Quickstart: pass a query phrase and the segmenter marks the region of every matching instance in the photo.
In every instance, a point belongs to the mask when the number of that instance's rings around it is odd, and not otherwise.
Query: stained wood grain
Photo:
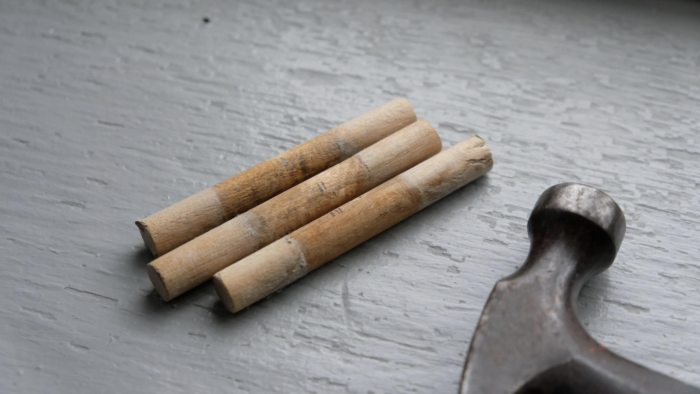
[[[200,192],[136,222],[145,244],[155,256],[161,256],[259,205],[305,180],[337,164],[386,137],[416,121],[416,116],[409,102],[401,97],[384,104],[250,168]]]
[[[215,288],[225,307],[231,312],[238,312],[293,283],[309,273],[380,233],[393,226],[487,173],[494,166],[490,151],[481,138],[475,136],[468,139],[402,173],[308,224],[217,273],[213,278]]]
[[[584,289],[579,309],[592,336],[613,350],[644,365],[700,386],[700,213],[700,3],[692,1],[410,1],[386,0],[277,2],[265,0],[49,1],[0,1],[0,291],[0,392],[184,392],[456,393],[466,351],[482,307],[495,281],[517,269],[527,254],[526,219],[536,199],[545,188],[563,181],[583,182],[605,190],[622,206],[628,221],[627,234],[614,266]],[[397,95],[409,99],[417,114],[434,124],[446,148],[476,132],[488,142],[497,166],[482,178],[306,276],[283,293],[232,316],[224,310],[211,286],[204,286],[169,304],[156,297],[144,269],[152,258],[133,227],[133,219],[153,213],[298,144]]]
[[[205,282],[218,272],[291,232],[318,218],[440,152],[442,146],[441,141],[433,127],[426,120],[419,120],[359,152],[355,155],[244,213],[148,264],[148,275],[161,298],[168,301]]]

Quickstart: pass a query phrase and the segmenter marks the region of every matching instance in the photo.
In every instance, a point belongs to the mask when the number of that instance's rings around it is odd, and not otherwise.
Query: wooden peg
[[[440,138],[428,122],[421,120],[365,149],[351,158],[294,187],[155,260],[147,266],[149,276],[160,296],[165,300],[169,300],[210,279],[214,274],[250,254],[397,175],[439,152],[441,148]]]
[[[216,290],[227,309],[232,312],[236,312],[277,291],[338,256],[488,172],[494,166],[490,151],[480,137],[472,137],[429,159],[387,182],[284,237],[216,274],[214,280]]]
[[[416,116],[410,103],[405,99],[397,98],[354,119],[315,137],[280,154],[141,220],[136,222],[145,244],[156,257],[166,253],[303,181],[348,158],[367,147],[416,121]]]

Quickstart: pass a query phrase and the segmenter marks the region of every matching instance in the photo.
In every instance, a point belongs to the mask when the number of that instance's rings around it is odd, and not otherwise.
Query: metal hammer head
[[[696,389],[628,361],[607,350],[591,338],[577,319],[575,312],[579,292],[585,281],[611,266],[623,239],[626,227],[624,215],[618,205],[603,192],[585,185],[567,183],[552,187],[543,193],[535,205],[528,223],[531,248],[525,263],[517,272],[497,282],[485,306],[473,337],[463,374],[461,394],[508,393],[628,393],[677,392],[700,393]]]

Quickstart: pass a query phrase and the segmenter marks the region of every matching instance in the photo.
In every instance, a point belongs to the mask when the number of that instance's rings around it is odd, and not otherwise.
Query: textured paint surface
[[[700,74],[700,2],[546,1],[403,2],[396,0],[328,1],[312,0],[299,2],[245,1],[0,1],[0,392],[316,392],[331,393],[456,392],[467,346],[493,282],[517,269],[527,254],[526,219],[536,199],[548,186],[565,181],[583,182],[607,191],[624,209],[628,231],[614,266],[584,288],[579,310],[592,335],[613,350],[644,365],[700,386]],[[489,143],[496,165],[489,175],[319,269],[282,292],[238,314],[227,314],[209,284],[169,304],[157,299],[144,268],[150,259],[133,222],[397,96],[409,98],[420,116],[435,124],[446,148],[476,132]]]

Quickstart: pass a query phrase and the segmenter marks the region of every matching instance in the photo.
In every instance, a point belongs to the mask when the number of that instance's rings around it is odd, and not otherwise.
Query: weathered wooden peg
[[[421,120],[367,148],[349,159],[315,176],[157,259],[147,266],[149,276],[160,296],[165,300],[169,300],[210,279],[217,272],[302,226],[434,155],[441,150],[441,142],[439,136],[428,122]]]
[[[309,140],[171,206],[136,222],[145,244],[155,256],[160,256],[176,248],[307,179],[348,158],[369,146],[416,121],[414,110],[407,100],[399,98],[389,102]]]
[[[489,171],[493,165],[491,152],[480,137],[472,137],[399,175],[389,181],[327,214],[216,274],[214,280],[216,290],[227,309],[232,312],[237,312],[297,280],[313,270],[403,220]]]

